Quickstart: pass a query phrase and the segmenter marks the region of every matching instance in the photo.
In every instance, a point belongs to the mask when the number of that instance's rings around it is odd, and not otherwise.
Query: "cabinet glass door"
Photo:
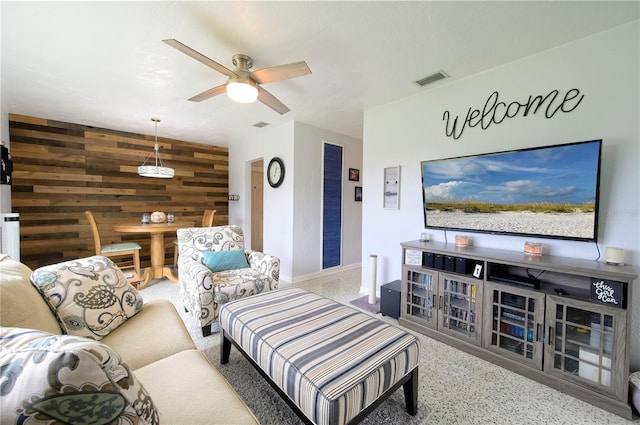
[[[563,374],[573,380],[619,396],[625,391],[622,384],[626,384],[626,377],[622,377],[625,371],[619,371],[620,365],[626,363],[624,350],[616,351],[616,347],[625,346],[623,336],[626,332],[626,311],[574,300],[570,300],[549,296],[547,309],[548,343],[547,354],[550,361],[545,361],[545,370]]]
[[[405,271],[407,277],[406,282],[407,293],[405,307],[406,314],[412,316],[412,318],[419,319],[422,323],[436,328],[436,313],[434,309],[437,288],[435,274],[411,269]]]
[[[480,345],[480,329],[478,324],[481,323],[481,308],[478,307],[481,297],[479,281],[475,281],[457,277],[451,275],[441,274],[440,277],[439,314],[439,329],[442,331]]]
[[[544,314],[544,294],[494,283],[486,282],[485,314],[492,318],[485,323],[486,328],[484,335],[484,346],[503,355],[525,363],[532,364],[541,370],[543,354],[542,338]]]

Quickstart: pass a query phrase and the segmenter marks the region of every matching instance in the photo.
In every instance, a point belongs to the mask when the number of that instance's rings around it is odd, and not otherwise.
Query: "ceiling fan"
[[[260,69],[255,71],[250,71],[253,64],[251,57],[243,54],[237,54],[233,56],[232,63],[236,67],[233,71],[207,57],[178,41],[174,39],[166,39],[162,41],[215,70],[229,77],[226,83],[207,90],[189,99],[190,101],[199,102],[226,92],[231,99],[244,103],[251,103],[257,99],[281,115],[290,111],[290,109],[259,85],[293,78],[310,74],[310,69],[304,61]]]

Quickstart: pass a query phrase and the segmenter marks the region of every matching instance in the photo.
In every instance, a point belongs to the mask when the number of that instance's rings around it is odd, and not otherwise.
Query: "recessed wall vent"
[[[270,124],[265,122],[263,122],[261,121],[256,123],[252,126],[259,128],[265,127],[266,126]]]
[[[421,86],[425,86],[445,78],[449,77],[450,76],[443,71],[439,71],[416,81],[415,82],[415,83]]]

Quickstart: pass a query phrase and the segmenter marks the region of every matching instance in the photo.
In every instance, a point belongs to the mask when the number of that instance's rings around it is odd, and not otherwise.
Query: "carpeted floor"
[[[374,315],[380,312],[380,299],[376,297],[376,302],[372,304],[369,304],[368,299],[368,295],[361,297],[351,300],[349,305],[354,306],[367,311],[374,314]]]
[[[424,336],[418,334],[421,346],[418,414],[412,417],[406,413],[402,388],[397,391],[361,423],[370,425],[381,424],[413,425],[422,424],[516,424],[520,425],[561,424],[590,424],[639,425],[640,420],[628,421],[596,407]],[[146,301],[157,298],[169,299],[175,304],[199,350],[203,351],[210,361],[227,379],[263,425],[300,424],[299,419],[236,349],[232,349],[229,363],[221,366],[219,358],[219,333],[203,338],[200,329],[192,318],[185,313],[179,302],[179,286],[166,280],[158,280],[140,292]],[[296,285],[348,305],[360,298],[360,270],[351,270],[304,282]],[[360,309],[396,326],[398,320],[370,312],[365,308]],[[281,282],[281,287],[290,285]]]

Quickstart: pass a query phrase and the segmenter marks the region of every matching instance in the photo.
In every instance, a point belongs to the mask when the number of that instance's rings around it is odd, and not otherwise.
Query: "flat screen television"
[[[597,241],[601,140],[582,142],[427,161],[421,161],[423,204],[425,228],[538,237],[582,241]]]

